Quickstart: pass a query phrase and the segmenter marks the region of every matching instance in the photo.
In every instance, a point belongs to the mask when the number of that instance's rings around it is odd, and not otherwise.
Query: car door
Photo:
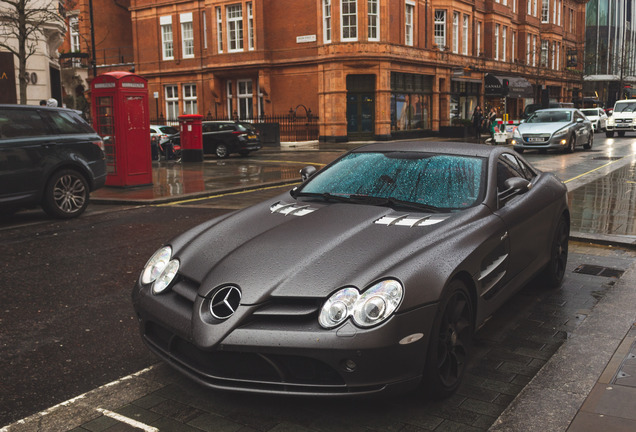
[[[550,225],[543,222],[542,218],[546,218],[546,209],[541,205],[545,200],[542,196],[542,191],[537,187],[531,187],[527,192],[515,194],[499,203],[499,207],[495,213],[503,220],[507,228],[510,244],[510,254],[508,260],[508,270],[510,279],[525,271],[533,273],[543,264],[543,245],[539,245],[539,240],[548,238]],[[509,178],[516,177],[521,177],[533,182],[537,179],[537,174],[514,155],[510,153],[503,153],[497,163],[497,185],[499,194],[505,190],[504,182]]]
[[[54,163],[54,155],[58,138],[51,130],[37,109],[22,109],[17,108],[0,108],[0,203],[25,202],[31,202],[38,197],[42,189],[47,167]]]

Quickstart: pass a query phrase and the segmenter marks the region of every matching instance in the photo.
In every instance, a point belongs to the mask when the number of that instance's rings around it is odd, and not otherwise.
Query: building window
[[[505,62],[507,57],[507,26],[503,26],[502,31],[502,61]]]
[[[559,70],[560,70],[560,51],[561,43],[558,43],[557,46],[556,63],[556,69]]]
[[[232,86],[232,81],[228,81],[227,84],[227,108],[228,118],[231,119],[234,117],[233,97]]]
[[[494,58],[495,60],[499,60],[499,44],[500,28],[500,24],[496,24],[495,28],[494,41]]]
[[[69,17],[70,48],[71,52],[81,52],[80,44],[79,23],[79,19],[77,16]],[[77,67],[81,66],[81,60],[78,58],[73,58],[72,63],[72,67]]]
[[[532,52],[532,66],[534,67],[536,66],[536,62],[537,44],[537,36],[535,35],[532,36],[533,41]]]
[[[463,15],[463,23],[462,44],[462,51],[463,55],[468,55],[468,46],[469,24],[469,16],[467,15]]]
[[[202,11],[203,34],[204,49],[207,49],[208,47],[207,30],[207,23],[206,10]]]
[[[574,24],[573,9],[569,9],[569,32],[572,33],[574,32]]]
[[[526,54],[527,52],[526,59],[526,64],[529,65],[530,65],[530,61],[531,49],[530,50],[531,42],[531,37],[528,33],[527,37],[526,46]]]
[[[414,74],[408,74],[391,72],[391,131],[395,132],[411,130],[431,130],[431,98],[433,77],[429,76]]]
[[[247,9],[248,21],[248,48],[249,50],[253,50],[255,49],[254,40],[254,28],[253,11],[253,7],[252,2],[248,2],[246,5]]]
[[[481,55],[481,30],[482,24],[481,22],[477,22],[476,37],[476,54],[477,56]]]
[[[238,93],[239,119],[253,119],[253,99],[252,80],[237,80]]]
[[[556,42],[553,41],[552,47],[551,58],[551,69],[553,69],[553,71],[556,67],[555,61],[556,47]]]
[[[515,62],[516,52],[516,33],[517,32],[513,31],[511,37],[511,62],[513,63]]]
[[[557,10],[558,4],[557,0],[553,0],[553,11],[552,20],[553,24],[557,24]]]
[[[198,114],[197,101],[196,84],[183,84],[183,114]]]
[[[562,5],[562,1],[559,1],[559,6],[557,12],[558,17],[557,18],[557,25],[561,26],[561,15]]]
[[[223,51],[223,37],[222,18],[222,14],[220,6],[215,8],[216,12],[216,21],[217,47],[217,51],[220,53],[224,52]]]
[[[331,43],[331,0],[323,0],[323,39],[324,43]]]
[[[435,10],[434,31],[434,42],[438,47],[440,51],[445,50],[446,44],[446,10]]]
[[[163,60],[170,60],[174,59],[173,41],[172,22],[172,16],[160,16],[160,21],[162,40],[162,54]]]
[[[357,40],[357,0],[341,0],[341,41],[353,41]]]
[[[243,27],[242,4],[228,6],[226,10],[227,14],[228,36],[228,51],[231,52],[243,51]]]
[[[527,0],[527,15],[531,15],[532,7],[532,0]]]
[[[548,65],[548,41],[542,39],[541,44],[541,52],[540,63],[540,67],[547,67]]]
[[[180,15],[181,29],[182,48],[183,58],[190,58],[194,57],[194,41],[193,32],[192,17],[192,13],[185,13]]]
[[[542,4],[541,21],[543,23],[549,23],[549,0],[542,0]]]
[[[368,40],[375,41],[379,41],[379,9],[378,0],[368,0],[368,8],[367,12],[368,18]]]
[[[413,21],[414,7],[414,3],[407,1],[405,5],[405,44],[408,46],[413,46]]]
[[[166,115],[166,120],[177,120],[179,115],[178,100],[178,87],[175,85],[168,85],[164,87],[165,91]]]
[[[452,46],[452,52],[454,53],[458,53],[459,51],[459,13],[454,11],[453,15]]]
[[[532,0],[533,4],[533,16],[537,17],[538,5],[538,0]],[[531,0],[527,0],[529,1]]]

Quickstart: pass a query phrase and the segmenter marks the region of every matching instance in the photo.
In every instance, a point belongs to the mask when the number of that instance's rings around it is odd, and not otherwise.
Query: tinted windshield
[[[632,112],[636,111],[636,101],[632,102],[621,102],[619,103],[617,102],[614,108],[614,112]]]
[[[594,109],[585,109],[580,111],[586,116],[597,116],[599,115],[598,110]]]
[[[546,123],[565,122],[569,122],[571,119],[571,111],[557,111],[547,110],[545,111],[538,111],[533,114],[527,121],[527,123]]]
[[[486,162],[482,158],[464,156],[401,152],[371,153],[350,153],[326,169],[320,172],[301,188],[299,194],[325,194],[348,197],[359,196],[391,199],[444,209],[464,209],[480,202],[485,166]]]
[[[158,129],[163,133],[169,135],[178,133],[179,132],[178,129],[175,128],[170,126],[163,126]]]

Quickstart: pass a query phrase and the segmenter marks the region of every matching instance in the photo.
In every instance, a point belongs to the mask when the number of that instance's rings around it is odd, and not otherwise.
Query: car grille
[[[524,134],[523,136],[523,140],[526,145],[544,145],[548,143],[550,139],[551,134]]]
[[[154,322],[146,322],[144,337],[147,343],[160,355],[165,358],[197,380],[212,387],[226,387],[274,392],[321,393],[347,393],[348,391],[342,378],[336,370],[321,361],[303,356],[261,353],[218,351],[204,351]]]

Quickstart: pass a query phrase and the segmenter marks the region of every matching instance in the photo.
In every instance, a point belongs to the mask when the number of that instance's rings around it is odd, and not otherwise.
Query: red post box
[[[107,175],[106,186],[135,186],[152,184],[152,171],[148,100],[148,89],[147,80],[137,75],[126,72],[109,72],[96,77],[91,83],[91,92],[93,127],[103,137],[107,162]]]
[[[187,162],[199,162],[203,161],[202,128],[202,115],[194,114],[182,115],[178,117],[180,125],[180,138],[182,154],[182,161]]]

